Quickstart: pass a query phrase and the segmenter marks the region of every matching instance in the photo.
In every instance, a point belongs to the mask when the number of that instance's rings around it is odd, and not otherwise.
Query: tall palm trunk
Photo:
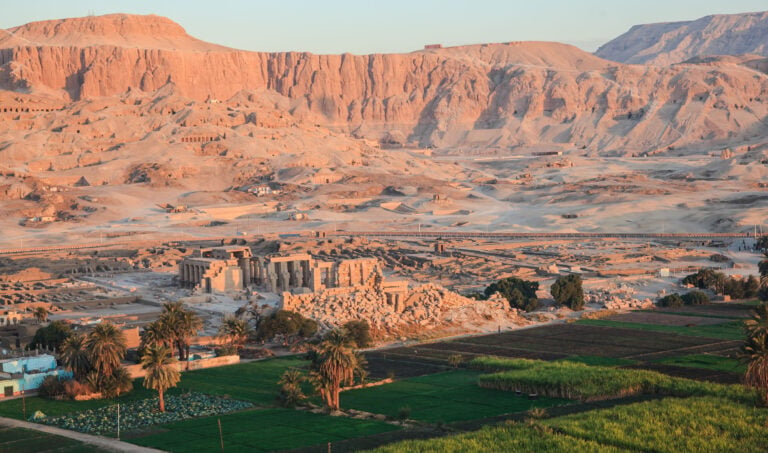
[[[164,396],[164,392],[162,390],[158,390],[159,398],[159,408],[160,412],[165,412]]]

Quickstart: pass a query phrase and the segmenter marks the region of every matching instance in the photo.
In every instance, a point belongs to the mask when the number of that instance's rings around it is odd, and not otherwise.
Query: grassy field
[[[410,419],[434,423],[476,419],[529,410],[534,407],[546,407],[567,403],[567,400],[560,399],[544,398],[534,401],[528,400],[527,396],[520,396],[497,390],[480,388],[476,383],[480,372],[473,370],[457,370],[408,379],[381,386],[343,392],[341,396],[341,406],[396,417],[403,406],[410,407]]]
[[[27,453],[98,453],[107,451],[94,446],[88,445],[72,439],[31,430],[20,428],[16,428],[0,427],[0,452]]]
[[[590,366],[580,363],[563,361],[559,362],[550,362],[513,359],[490,358],[477,358],[471,362],[469,366],[486,371],[499,370],[498,372],[480,375],[477,383],[484,388],[508,391],[520,390],[527,393],[536,393],[552,397],[575,399],[587,401],[621,397],[639,394],[653,394],[677,396],[727,396],[736,401],[742,402],[755,401],[756,394],[740,385],[723,385],[673,377],[653,371],[637,369],[624,369],[600,366]]]
[[[376,421],[351,419],[346,417],[334,417],[301,411],[282,409],[265,409],[248,411],[219,417],[210,417],[157,426],[148,434],[142,437],[126,438],[127,442],[174,452],[189,452],[218,451],[220,447],[219,433],[217,419],[221,420],[225,451],[254,451],[261,452],[290,449],[320,444],[396,430],[398,426]]]
[[[594,356],[572,356],[561,360],[571,362],[582,363],[587,365],[598,366],[623,366],[632,365],[638,362],[633,360],[618,358]]]
[[[680,335],[728,340],[739,340],[744,338],[743,325],[742,321],[726,322],[722,324],[686,327],[687,326],[671,326],[663,325],[634,323],[614,321],[602,319],[598,320],[585,319],[577,321],[576,324],[590,326],[614,327],[655,332],[674,333]]]
[[[740,452],[765,451],[768,428],[765,424],[768,410],[738,403],[728,399],[709,397],[668,398],[585,412],[573,415],[533,421],[529,423],[508,423],[468,433],[429,440],[399,442],[374,450],[381,453],[420,452],[553,451],[605,452],[643,451],[664,452]]]
[[[746,366],[737,359],[709,354],[693,354],[691,355],[676,356],[659,360],[658,363],[692,368],[731,372],[742,374],[746,371]]]

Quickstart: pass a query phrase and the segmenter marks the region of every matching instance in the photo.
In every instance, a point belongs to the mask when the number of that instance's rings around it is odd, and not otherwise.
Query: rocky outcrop
[[[650,24],[634,26],[626,33],[600,47],[595,54],[599,57],[623,63],[655,65],[667,65],[683,62],[702,55],[730,55],[753,54],[768,56],[768,11],[742,14],[708,16],[692,21]]]

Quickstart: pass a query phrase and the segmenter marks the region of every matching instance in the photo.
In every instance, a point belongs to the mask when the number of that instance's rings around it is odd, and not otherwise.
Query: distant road
[[[531,233],[521,232],[472,232],[450,231],[349,231],[326,231],[325,236],[350,237],[380,237],[466,239],[478,238],[497,239],[574,239],[677,239],[681,240],[690,239],[727,239],[752,238],[764,236],[768,236],[768,233],[621,233],[599,232],[592,233],[562,232]],[[25,248],[0,249],[0,256],[6,255],[106,248],[120,245],[125,246],[144,244],[151,241],[144,240],[132,242],[111,242],[48,246]],[[247,239],[241,235],[231,237],[199,238],[171,241],[183,245],[198,244],[206,242],[217,242],[235,239]],[[312,230],[279,234],[282,238],[287,239],[295,237],[311,237],[315,234]],[[169,242],[157,240],[157,242]]]
[[[504,239],[580,239],[603,238],[630,239],[731,239],[760,237],[768,234],[738,233],[616,233],[604,232],[586,233],[550,232],[546,233],[482,232],[436,231],[422,231],[418,232],[408,231],[378,231],[348,232],[339,231],[325,234],[332,236],[388,237],[427,238],[481,238]]]

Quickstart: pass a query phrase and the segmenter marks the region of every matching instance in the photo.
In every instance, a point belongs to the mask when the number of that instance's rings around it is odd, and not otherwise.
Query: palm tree
[[[157,390],[159,399],[159,410],[165,413],[164,392],[168,389],[173,387],[180,381],[180,373],[175,365],[176,360],[171,355],[171,350],[163,346],[151,346],[146,349],[141,361],[142,367],[146,372],[143,384],[146,388]]]
[[[190,310],[185,310],[180,317],[181,322],[179,331],[180,333],[180,340],[184,346],[184,355],[183,359],[187,361],[187,370],[189,366],[188,362],[189,358],[191,338],[197,335],[202,330],[203,324],[199,316],[194,312]]]
[[[147,325],[145,325],[141,340],[141,344],[142,348],[149,346],[155,346],[160,345],[168,347],[171,347],[173,339],[173,334],[163,320],[164,319],[159,319]]]
[[[757,389],[760,393],[761,399],[764,404],[768,404],[768,304],[764,303],[754,309],[752,318],[745,321],[746,340],[742,348],[742,359],[746,362],[747,366],[745,374],[745,384],[750,387]]]
[[[283,406],[291,408],[295,407],[306,399],[301,385],[306,379],[304,375],[297,369],[292,368],[284,372],[278,383],[281,387],[280,392],[280,399],[283,405]]]
[[[87,353],[94,370],[104,376],[112,376],[113,372],[118,368],[126,353],[126,341],[124,333],[110,322],[102,322],[95,327],[89,334],[85,342]]]
[[[252,329],[246,320],[232,316],[226,316],[223,321],[219,329],[218,336],[224,339],[228,342],[229,345],[237,350],[241,348],[252,334]]]
[[[47,308],[43,306],[36,306],[33,311],[33,315],[38,324],[47,321],[49,312]]]
[[[354,383],[355,376],[363,369],[365,362],[351,347],[347,336],[342,330],[333,330],[326,337],[316,348],[311,369],[311,374],[314,385],[327,407],[331,411],[340,410],[339,397],[341,386],[345,384],[350,385]]]
[[[181,301],[163,303],[163,311],[159,320],[170,333],[173,342],[178,350],[179,360],[186,360],[188,356],[190,341],[202,328],[202,322],[198,315],[191,310],[185,309]]]
[[[764,259],[759,262],[758,265],[759,272],[761,277],[760,281],[763,286],[768,286],[768,250],[764,254]]]
[[[61,345],[60,354],[60,358],[67,369],[73,372],[75,378],[80,379],[86,376],[91,369],[91,365],[85,343],[85,336],[75,334],[66,339]]]

